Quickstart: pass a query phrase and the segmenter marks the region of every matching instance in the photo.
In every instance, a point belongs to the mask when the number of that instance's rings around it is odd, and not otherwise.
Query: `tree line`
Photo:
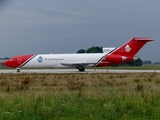
[[[103,53],[103,47],[95,46],[91,47],[86,50],[84,49],[80,49],[76,52],[79,53]],[[142,61],[139,57],[138,59],[134,61],[121,64],[115,65],[113,66],[142,66]]]

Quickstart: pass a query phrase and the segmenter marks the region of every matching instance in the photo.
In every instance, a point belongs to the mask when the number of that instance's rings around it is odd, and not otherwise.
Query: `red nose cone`
[[[3,64],[4,67],[11,67],[12,69],[11,65],[12,67],[11,63],[13,62],[10,61],[11,59],[4,61]]]
[[[31,54],[27,55],[15,56],[3,62],[3,65],[7,67],[14,68],[18,68],[22,66],[24,64],[30,59],[34,56],[34,54]]]

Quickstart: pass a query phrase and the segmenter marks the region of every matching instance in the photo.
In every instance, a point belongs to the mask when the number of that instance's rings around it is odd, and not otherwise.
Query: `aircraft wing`
[[[61,63],[61,65],[68,66],[72,67],[71,66],[73,67],[84,66],[82,67],[87,66],[93,66],[97,64],[104,63],[110,63],[108,62],[97,62],[93,63]]]

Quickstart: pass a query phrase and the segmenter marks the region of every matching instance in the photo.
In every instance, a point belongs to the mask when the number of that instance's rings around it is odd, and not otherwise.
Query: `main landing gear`
[[[78,70],[79,68],[79,72],[84,72],[85,70],[85,68],[83,67],[77,67]]]

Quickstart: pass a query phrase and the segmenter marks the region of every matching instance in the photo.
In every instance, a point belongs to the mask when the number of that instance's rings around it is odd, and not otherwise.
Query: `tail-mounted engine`
[[[124,62],[128,62],[138,59],[136,57],[128,56],[116,55],[113,54],[106,56],[105,59],[107,62],[118,62],[123,63]]]

